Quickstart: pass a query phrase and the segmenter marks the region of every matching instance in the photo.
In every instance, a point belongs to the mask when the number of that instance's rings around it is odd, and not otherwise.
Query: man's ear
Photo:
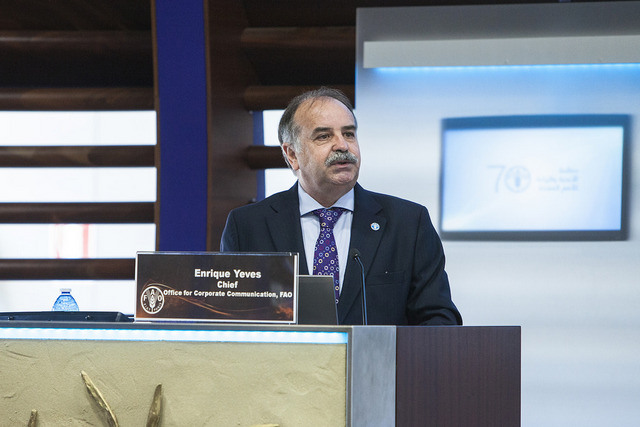
[[[297,160],[297,156],[294,147],[289,143],[283,143],[282,148],[283,154],[289,165],[293,171],[297,171],[299,169],[299,165]]]

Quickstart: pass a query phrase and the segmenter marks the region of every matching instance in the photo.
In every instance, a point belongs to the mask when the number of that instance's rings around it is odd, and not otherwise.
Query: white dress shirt
[[[320,232],[320,224],[319,219],[313,212],[314,210],[324,208],[324,207],[304,191],[300,185],[298,185],[301,225],[307,265],[309,269],[309,273],[313,274],[313,269],[315,245]],[[339,199],[332,207],[338,207],[346,209],[335,224],[333,231],[338,253],[340,291],[342,288],[345,270],[348,259],[352,221],[354,206],[354,190],[352,189]]]

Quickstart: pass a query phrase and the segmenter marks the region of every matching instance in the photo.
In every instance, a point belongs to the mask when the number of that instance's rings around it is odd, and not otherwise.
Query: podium
[[[278,424],[282,426],[520,426],[520,327],[421,327],[361,326],[337,327],[152,323],[104,323],[1,321],[0,326],[0,369],[2,373],[0,411],[9,424],[26,424],[31,410],[36,408],[41,425],[67,425],[82,420],[100,425],[100,411],[89,397],[80,376],[81,371],[86,372],[102,393],[122,425],[144,425],[156,384],[163,384],[163,425],[240,425]]]
[[[397,327],[397,393],[396,426],[434,426],[443,427],[466,426],[470,427],[521,426],[521,334],[520,327]]]

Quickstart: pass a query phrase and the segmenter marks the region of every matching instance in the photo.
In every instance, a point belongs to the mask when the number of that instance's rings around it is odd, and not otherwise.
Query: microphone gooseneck
[[[361,298],[362,308],[362,325],[368,325],[367,310],[366,297],[365,274],[364,266],[361,260],[360,256],[360,251],[354,247],[351,251],[351,257],[357,262],[360,267],[361,275],[361,292],[362,300]]]

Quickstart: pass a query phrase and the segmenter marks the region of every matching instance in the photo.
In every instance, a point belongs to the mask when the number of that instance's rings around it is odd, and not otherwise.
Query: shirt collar
[[[298,184],[298,190],[300,211],[300,215],[303,216],[308,214],[317,209],[324,208],[324,207],[314,199]],[[354,208],[354,190],[353,188],[340,198],[330,207],[338,207],[346,209],[353,212]]]

